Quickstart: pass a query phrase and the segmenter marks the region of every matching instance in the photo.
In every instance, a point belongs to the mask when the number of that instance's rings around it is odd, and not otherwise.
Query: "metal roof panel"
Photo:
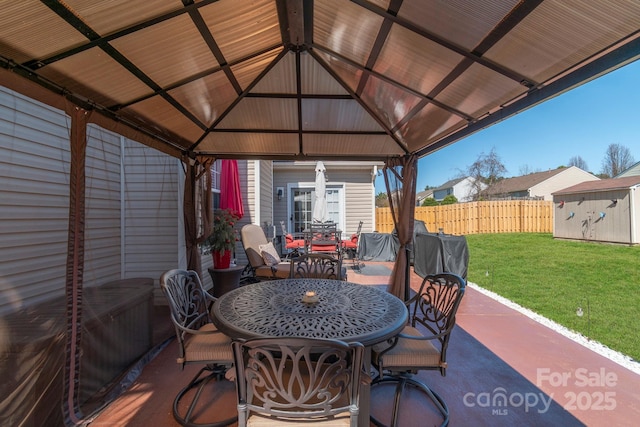
[[[282,42],[276,6],[276,2],[269,0],[240,1],[232,0],[222,0],[198,9],[211,33],[215,39],[226,61],[233,62],[254,53],[274,46]]]

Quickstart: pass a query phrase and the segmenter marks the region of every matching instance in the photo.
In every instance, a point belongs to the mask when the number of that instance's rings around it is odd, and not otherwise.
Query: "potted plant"
[[[229,268],[231,258],[231,254],[235,247],[236,239],[236,231],[234,227],[239,218],[229,209],[215,211],[214,216],[213,225],[211,234],[204,240],[203,245],[211,251],[213,258],[214,268],[218,269]]]

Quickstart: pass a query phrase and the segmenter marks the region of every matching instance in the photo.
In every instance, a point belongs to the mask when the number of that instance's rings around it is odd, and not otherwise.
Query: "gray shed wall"
[[[554,202],[555,211],[554,218],[554,237],[559,238],[631,244],[638,244],[638,204],[637,197],[632,197],[629,189],[570,194],[554,195]],[[564,206],[560,207],[561,200],[564,200]],[[635,211],[635,218],[630,217]],[[611,200],[618,200],[615,204]]]

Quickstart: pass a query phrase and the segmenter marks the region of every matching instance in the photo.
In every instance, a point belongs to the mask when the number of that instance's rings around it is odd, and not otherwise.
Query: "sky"
[[[437,187],[457,177],[483,154],[489,154],[493,148],[507,170],[505,177],[521,176],[523,171],[532,172],[544,171],[568,164],[571,157],[580,156],[585,161],[590,172],[596,174],[601,172],[603,159],[608,146],[615,143],[628,148],[636,162],[640,161],[640,59],[623,67],[509,118],[418,160],[417,192],[423,191],[427,185]],[[384,179],[380,174],[375,181],[376,193],[385,191]]]

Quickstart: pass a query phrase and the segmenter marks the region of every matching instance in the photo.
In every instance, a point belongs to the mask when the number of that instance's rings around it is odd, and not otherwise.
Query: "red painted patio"
[[[420,377],[444,398],[451,412],[450,426],[503,426],[524,425],[601,426],[636,426],[640,417],[640,375],[490,297],[470,285],[463,300],[449,347],[447,376],[442,378],[438,372],[420,373]],[[135,382],[95,418],[90,426],[178,426],[171,413],[174,396],[196,372],[197,366],[187,367],[183,373],[175,361],[176,353],[175,342],[171,341],[143,370]],[[225,380],[211,388],[207,399],[219,399],[201,414],[220,419],[235,411],[235,385]],[[427,426],[440,424],[432,408],[410,395],[401,409],[401,426]],[[381,418],[390,412],[391,390],[373,390],[372,411]],[[348,281],[370,285],[386,284],[387,276],[372,276],[349,271]],[[168,337],[171,330],[167,313],[161,313],[157,322],[165,322],[164,334]],[[421,281],[420,277],[412,273],[412,288],[417,289]],[[382,264],[390,267],[392,263],[366,263],[366,265]]]

